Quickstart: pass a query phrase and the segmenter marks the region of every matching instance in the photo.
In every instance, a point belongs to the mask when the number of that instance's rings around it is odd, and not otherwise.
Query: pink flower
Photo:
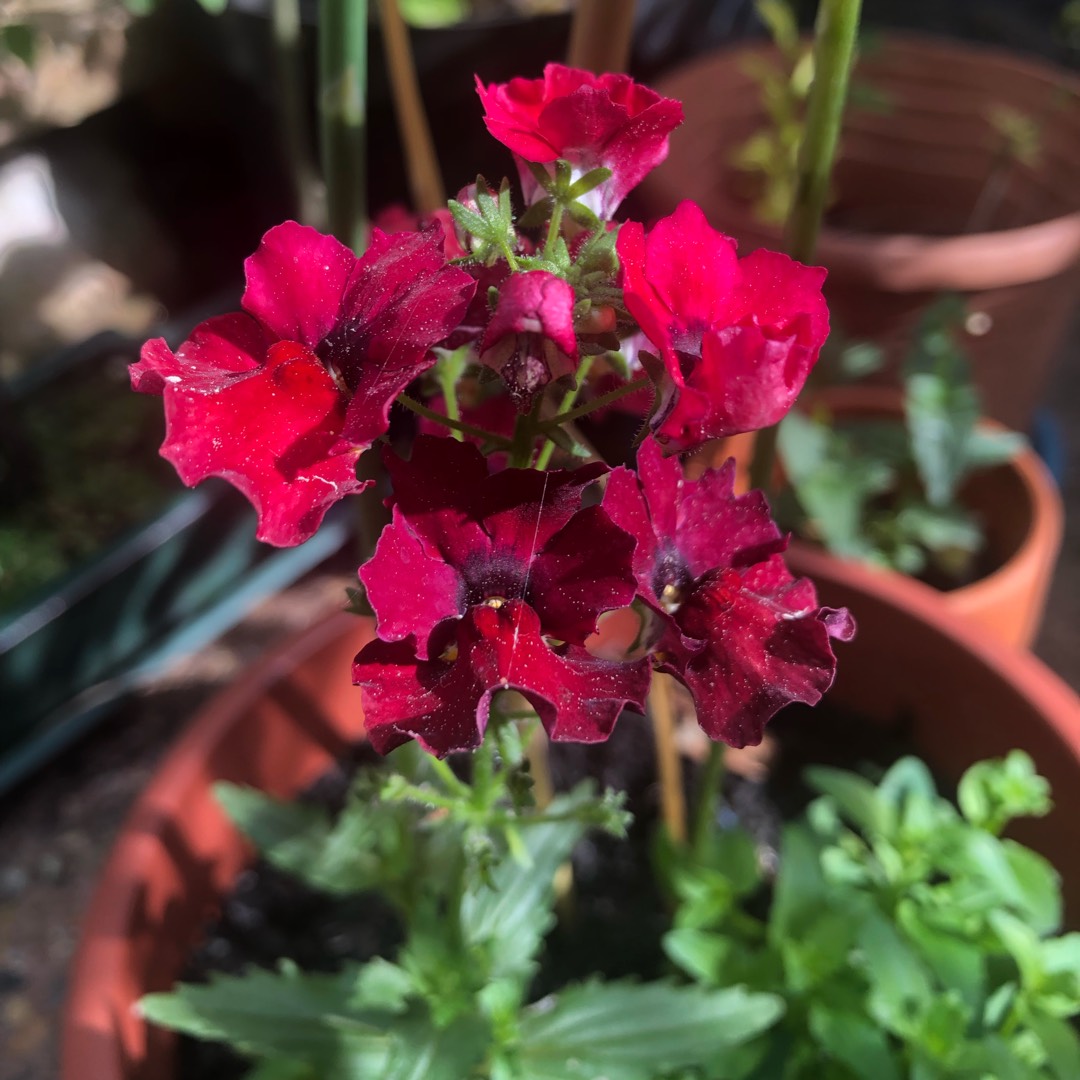
[[[603,504],[612,520],[635,537],[634,569],[640,595],[657,613],[654,661],[659,668],[676,676],[693,694],[700,724],[710,738],[738,747],[760,742],[766,721],[792,700],[815,704],[832,683],[836,665],[829,639],[851,640],[855,625],[847,611],[819,607],[812,581],[792,578],[781,556],[787,542],[772,521],[763,494],[733,495],[734,460],[718,470],[708,470],[697,483],[685,480],[677,458],[665,459],[652,439],[639,450],[637,474],[621,466],[610,474]]]
[[[378,638],[357,656],[353,680],[363,687],[367,730],[375,748],[384,751],[413,736],[438,755],[479,745],[493,693],[516,688],[534,704],[552,737],[594,742],[606,738],[625,704],[641,705],[649,680],[648,662],[622,664],[595,658],[582,646],[604,611],[626,606],[637,592],[631,567],[633,541],[597,506],[580,508],[581,492],[607,470],[599,463],[568,471],[505,470],[493,475],[476,447],[450,439],[418,436],[408,463],[388,452],[385,458],[394,488],[393,518],[360,575],[378,619]]]
[[[771,426],[784,416],[798,396],[829,332],[829,316],[821,288],[826,273],[822,268],[807,267],[779,253],[758,250],[738,260],[735,241],[710,227],[698,205],[686,200],[668,217],[661,220],[647,234],[639,223],[624,224],[617,240],[626,307],[661,354],[666,372],[662,381],[663,399],[653,421],[654,434],[671,449],[689,449],[708,439]]]
[[[568,282],[546,271],[537,270],[512,274],[500,288],[496,309],[489,322],[480,345],[480,362],[501,373],[512,399],[521,411],[528,411],[536,394],[553,379],[572,375],[580,358],[573,322],[574,292]]]
[[[389,409],[406,385],[434,362],[428,350],[455,328],[476,287],[468,274],[446,265],[438,233],[387,235],[374,229],[369,250],[359,259],[336,239],[291,221],[269,230],[245,266],[247,286],[241,301],[244,311],[207,320],[173,353],[162,338],[148,341],[131,373],[134,390],[164,395],[167,434],[161,450],[189,487],[210,476],[222,476],[243,492],[259,512],[258,538],[281,547],[308,540],[333,502],[365,486],[355,477],[356,458],[388,428]]]
[[[603,219],[609,219],[628,192],[667,156],[669,134],[684,119],[680,102],[666,98],[620,74],[598,75],[552,63],[547,65],[541,79],[516,78],[507,83],[485,86],[477,77],[477,87],[485,112],[485,122],[492,135],[515,153],[526,201],[530,205],[545,194],[525,162],[548,164],[562,158],[570,164],[575,179],[600,166],[611,170],[612,176],[582,199]]]

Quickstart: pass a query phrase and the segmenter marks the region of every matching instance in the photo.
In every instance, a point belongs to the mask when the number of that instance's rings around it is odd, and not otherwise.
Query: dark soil
[[[626,791],[635,820],[625,841],[597,832],[589,834],[574,852],[574,901],[550,935],[531,994],[535,998],[589,976],[656,978],[667,970],[660,941],[671,920],[650,869],[650,846],[658,824],[658,797],[651,726],[641,716],[626,714],[607,744],[552,746],[551,765],[555,787],[565,790],[588,776],[600,787]],[[392,955],[401,941],[401,929],[391,908],[371,892],[342,899],[321,894],[259,860],[241,875],[181,977],[186,981],[204,981],[213,973],[236,973],[251,965],[273,968],[281,957],[291,959],[307,971],[334,971],[344,963]],[[858,769],[874,777],[912,748],[901,723],[887,730],[827,707],[790,706],[770,727],[777,744],[765,781],[756,782],[728,773],[717,818],[720,829],[741,825],[756,839],[765,866],[776,866],[782,823],[798,815],[814,794],[801,781],[802,770],[811,763]],[[237,1080],[250,1064],[221,1045],[182,1038],[177,1080]],[[356,769],[378,765],[378,757],[366,747],[325,775],[301,798],[339,810]],[[696,768],[687,765],[687,786],[693,792]]]

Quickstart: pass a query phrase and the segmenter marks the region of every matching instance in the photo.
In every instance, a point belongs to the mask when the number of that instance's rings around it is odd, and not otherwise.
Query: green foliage
[[[911,757],[896,763],[876,785],[857,775],[829,768],[810,769],[807,780],[822,795],[808,809],[805,821],[788,826],[767,917],[756,918],[765,877],[731,847],[660,861],[660,871],[678,899],[675,927],[664,940],[670,959],[702,985],[720,987],[739,980],[752,991],[782,995],[787,1002],[782,1020],[761,1036],[766,1046],[754,1080],[936,1078],[1059,1078],[1079,1076],[1080,1041],[1069,1020],[1080,1012],[1080,934],[1053,937],[1060,927],[1061,905],[1058,877],[1042,857],[999,834],[1008,821],[1021,814],[1044,814],[1050,809],[1046,784],[1025,754],[1016,750],[1003,760],[979,763],[960,782],[960,809],[938,795],[926,766]]]
[[[741,1058],[741,1047],[776,1022],[784,1006],[775,995],[746,993],[741,987],[714,991],[663,983],[639,984],[595,981],[563,992],[552,1001],[541,1001],[529,1009],[521,1025],[515,1056],[520,1080],[646,1080],[686,1066],[704,1067],[709,1075],[726,1074],[732,1062]]]
[[[307,974],[284,962],[276,972],[257,970],[146,997],[141,1005],[147,1018],[199,1038],[225,1040],[253,1059],[258,1080],[316,1080],[327,1075],[348,1080],[456,1080],[489,1077],[493,1080],[542,1080],[555,1076],[621,1080],[657,1080],[682,1066],[726,1067],[754,1050],[745,1047],[780,1014],[780,999],[741,990],[593,982],[530,1005],[527,997],[547,932],[554,924],[557,873],[587,829],[598,826],[621,835],[628,824],[622,797],[609,792],[599,799],[588,784],[555,798],[542,812],[533,805],[524,756],[525,733],[496,710],[468,781],[410,744],[392,755],[393,770],[362,770],[337,817],[316,806],[284,803],[249,789],[220,784],[216,793],[228,812],[269,862],[322,890],[340,894],[375,889],[396,908],[405,936],[395,955],[347,965],[335,975]]]
[[[504,257],[514,266],[517,241],[508,180],[504,179],[497,194],[492,194],[487,182],[481,175],[476,178],[475,192],[476,210],[472,209],[456,200],[449,200],[448,206],[457,226],[473,238],[472,250],[475,258],[489,265]]]
[[[778,450],[795,499],[780,511],[800,533],[819,541],[836,555],[865,560],[947,584],[961,583],[972,576],[975,560],[985,544],[981,523],[960,501],[961,485],[974,472],[1006,462],[1024,446],[1024,438],[1013,433],[978,429],[979,401],[964,354],[956,342],[956,331],[965,316],[962,300],[945,296],[925,312],[904,368],[904,422],[858,419],[834,425],[824,410],[810,417],[791,412],[779,427]]]
[[[35,58],[37,44],[35,32],[32,26],[18,23],[10,23],[0,27],[0,54],[5,52],[15,57],[28,67],[32,66]]]
[[[454,25],[468,18],[472,7],[472,0],[399,0],[402,17],[411,25],[424,28],[434,28]]]

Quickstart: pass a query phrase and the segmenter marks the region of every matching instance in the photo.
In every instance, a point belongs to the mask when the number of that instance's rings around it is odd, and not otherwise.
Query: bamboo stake
[[[407,27],[401,15],[397,0],[380,0],[380,10],[385,52],[387,58],[399,131],[403,144],[410,190],[414,207],[420,214],[429,213],[446,205],[446,196],[431,132],[424,109]]]
[[[632,40],[635,0],[578,0],[572,24],[568,54],[568,66],[589,70],[597,74],[605,72],[625,72],[628,67]]]
[[[675,739],[675,720],[670,690],[670,676],[659,672],[654,672],[649,699],[649,711],[652,719],[657,758],[657,765],[661,788],[662,816],[671,839],[678,844],[685,844],[687,837],[687,816],[680,758]]]

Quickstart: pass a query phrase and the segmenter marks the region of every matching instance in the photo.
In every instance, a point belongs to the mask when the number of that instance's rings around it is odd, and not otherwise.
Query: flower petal
[[[819,608],[812,583],[806,579],[793,580],[779,555],[742,570],[716,570],[702,577],[679,609],[661,646],[661,667],[678,677],[694,696],[698,721],[710,738],[738,747],[760,743],[767,720],[793,700],[815,705],[833,681],[836,665],[829,638],[849,636],[854,627],[849,615]]]
[[[579,510],[547,543],[532,565],[528,581],[528,598],[548,635],[575,644],[583,645],[587,637],[596,632],[599,617],[603,612],[630,605],[636,593],[631,567],[634,539],[614,524],[602,508],[594,506]]]
[[[457,655],[455,660],[416,661],[407,643],[372,642],[356,657],[352,680],[362,688],[366,727],[373,746],[381,753],[415,737],[426,750],[439,756],[477,747],[486,729],[493,693],[506,689],[518,690],[536,709],[552,740],[591,742],[606,740],[624,706],[631,705],[642,710],[651,675],[647,661],[621,663],[593,658],[584,649],[571,646],[555,651],[543,640],[537,615],[524,603],[513,601],[500,606],[476,606],[457,625]]]
[[[207,388],[189,387],[183,382],[165,384],[166,438],[160,452],[175,466],[183,482],[191,486],[209,476],[222,476],[245,494],[259,513],[258,539],[280,546],[296,545],[312,536],[330,505],[365,486],[355,476],[355,462],[363,448],[341,438],[345,411],[344,397],[317,358],[300,344],[279,342],[269,348],[264,366],[207,384]]]
[[[241,301],[243,307],[280,339],[301,342],[313,350],[338,322],[346,284],[357,261],[353,252],[335,238],[293,221],[288,221],[269,230],[263,237],[258,249],[245,262],[246,288]]]
[[[378,620],[377,634],[383,641],[396,641],[416,636],[418,655],[426,659],[428,640],[435,626],[445,619],[464,614],[464,585],[458,571],[442,559],[429,553],[402,513],[399,506],[394,506],[392,522],[383,529],[373,555],[358,571]]]

